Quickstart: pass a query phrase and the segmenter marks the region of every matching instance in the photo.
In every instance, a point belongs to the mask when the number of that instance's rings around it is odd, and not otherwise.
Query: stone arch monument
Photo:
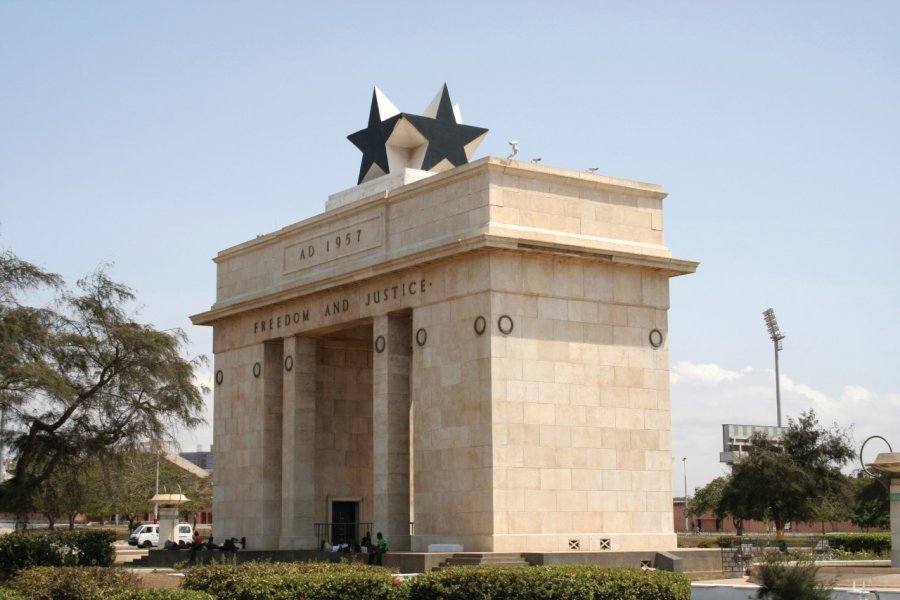
[[[467,162],[485,130],[462,125],[445,87],[422,117],[398,112],[376,90],[368,128],[349,137],[364,153],[358,186],[329,197],[325,212],[218,253],[215,305],[191,320],[214,328],[214,518],[219,537],[245,536],[251,549],[309,549],[318,547],[325,527],[356,522],[386,534],[393,550],[425,551],[432,544],[458,544],[467,552],[674,549],[667,320],[670,277],[694,272],[698,263],[673,258],[663,242],[663,193],[659,186],[494,157]]]

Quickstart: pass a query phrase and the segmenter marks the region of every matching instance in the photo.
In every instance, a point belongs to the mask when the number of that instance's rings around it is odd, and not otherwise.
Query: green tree
[[[74,520],[83,507],[85,489],[83,483],[83,468],[56,469],[39,487],[35,500],[35,508],[47,518],[49,528],[53,529],[58,518],[64,515],[71,528],[74,528]]]
[[[93,458],[84,463],[67,465],[67,468],[55,470],[52,475],[39,486],[35,499],[35,509],[47,518],[51,529],[56,521],[64,517],[70,530],[74,528],[78,515],[102,515],[108,503],[110,489],[103,475],[108,460],[103,461]]]
[[[814,520],[821,523],[822,534],[826,534],[826,523],[832,523],[832,531],[835,531],[835,523],[850,520],[852,515],[853,495],[853,486],[851,480],[843,475],[843,483],[836,485],[821,497],[816,499],[814,507]]]
[[[690,500],[687,512],[688,516],[701,516],[707,513],[713,513],[720,518],[725,515],[719,513],[722,495],[727,484],[727,479],[721,476],[714,479],[702,487],[695,488],[693,497]]]
[[[163,493],[183,493],[190,501],[180,507],[181,517],[185,518],[190,514],[208,508],[212,502],[211,477],[199,477],[179,467],[155,452],[143,451],[135,451],[125,453],[108,462],[103,471],[103,476],[106,482],[101,512],[108,514],[116,514],[128,520],[130,531],[151,511],[150,499],[156,492],[156,470],[159,465],[159,490]]]
[[[200,512],[207,510],[211,507],[213,498],[212,487],[212,477],[210,476],[203,478],[191,476],[188,483],[185,494],[190,500],[186,504],[181,507],[186,520],[190,520],[196,529],[197,524],[197,518]]]
[[[0,307],[21,307],[18,296],[21,292],[45,286],[57,289],[62,285],[63,281],[59,275],[47,272],[32,264],[20,259],[10,251],[0,252]]]
[[[11,451],[16,465],[11,478],[0,486],[0,505],[19,514],[36,509],[41,486],[60,469],[74,468],[94,458],[100,458],[137,447],[148,439],[166,439],[176,427],[191,428],[202,422],[203,391],[194,380],[194,370],[204,359],[187,360],[182,355],[188,340],[181,330],[162,331],[136,321],[128,307],[135,298],[131,289],[110,279],[103,268],[78,282],[77,291],[59,291],[62,281],[8,252],[0,256],[0,406],[5,414],[4,442]],[[23,292],[45,286],[57,296],[48,306],[32,307],[20,299]]]
[[[723,495],[728,485],[728,478],[723,475],[712,480],[703,487],[695,488],[694,495],[690,500],[687,512],[688,516],[693,516],[700,517],[704,514],[713,513],[718,519],[722,519],[730,514],[725,510],[722,501]],[[743,526],[742,520],[731,515],[738,531],[739,536],[742,532]]]
[[[812,522],[820,512],[825,500],[843,495],[847,480],[841,472],[841,466],[854,457],[847,433],[836,426],[826,429],[820,428],[813,412],[802,414],[797,421],[789,420],[789,425],[779,440],[773,440],[764,435],[754,434],[748,454],[734,465],[731,476],[723,493],[720,507],[721,511],[742,519],[774,520],[779,539],[783,534],[783,525],[785,521]]]

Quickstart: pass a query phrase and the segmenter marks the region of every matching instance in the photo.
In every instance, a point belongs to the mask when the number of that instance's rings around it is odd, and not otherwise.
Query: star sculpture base
[[[351,188],[329,195],[325,205],[325,210],[329,211],[375,195],[382,194],[411,183],[433,176],[437,172],[406,168],[399,172],[389,174],[369,180]]]

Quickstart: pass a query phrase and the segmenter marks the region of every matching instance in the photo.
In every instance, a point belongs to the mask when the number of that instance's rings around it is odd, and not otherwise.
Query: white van
[[[155,547],[159,546],[159,524],[143,524],[136,527],[130,535],[128,541],[129,545],[146,548]],[[176,543],[183,542],[186,544],[191,544],[193,533],[192,525],[185,523],[179,523],[176,528]]]

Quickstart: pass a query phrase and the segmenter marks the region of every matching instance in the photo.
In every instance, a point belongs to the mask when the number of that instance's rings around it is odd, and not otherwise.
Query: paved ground
[[[183,580],[183,575],[176,571],[165,569],[139,569],[135,571],[141,581],[142,588],[178,588]]]
[[[820,574],[820,578],[835,587],[843,587],[848,588],[865,586],[870,589],[883,590],[900,590],[900,569],[884,569],[885,573],[859,572],[849,568],[839,573],[824,572]],[[708,580],[699,581],[695,583],[718,585],[751,585],[755,584],[747,577],[739,578]]]
[[[870,589],[883,590],[900,590],[900,569],[893,569],[883,566],[877,567],[851,563],[838,566],[821,565],[820,577],[835,587],[853,588],[854,584],[858,587],[866,586]],[[144,587],[174,588],[180,585],[182,577],[178,572],[170,569],[151,569],[145,568],[134,571],[141,577]],[[132,547],[124,542],[117,542],[115,546],[116,552],[116,564],[126,564],[137,558],[147,555],[147,550]],[[698,581],[704,584],[718,584],[731,586],[753,584],[746,576],[742,578],[727,578]]]
[[[834,581],[835,587],[850,587],[857,586],[862,587],[864,583],[869,589],[890,590],[900,590],[900,570],[894,570],[895,572],[884,574],[860,573],[854,573],[851,571],[839,574],[833,574],[827,573],[821,574],[822,578],[828,581]]]

